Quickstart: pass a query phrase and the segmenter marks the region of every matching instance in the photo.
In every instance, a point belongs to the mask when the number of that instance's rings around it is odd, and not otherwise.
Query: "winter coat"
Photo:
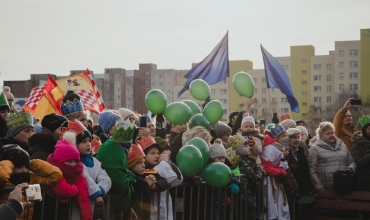
[[[284,156],[283,157],[283,152],[275,147],[272,143],[276,142],[274,139],[267,135],[266,137],[265,135],[264,143],[263,152],[261,156],[262,164],[268,176],[278,177],[280,176],[287,177],[287,173],[285,172],[283,168],[280,167],[280,163]]]
[[[96,156],[96,157],[102,164],[102,168],[106,171],[112,182],[112,186],[110,190],[111,210],[107,210],[107,212],[115,212],[120,213],[129,210],[135,206],[138,202],[138,196],[134,192],[132,184],[136,181],[135,176],[132,172],[128,170],[127,165],[127,156],[125,150],[117,143],[111,140],[108,140],[102,144]]]
[[[76,200],[78,205],[79,205],[80,217],[81,220],[92,220],[92,211],[89,198],[88,192],[88,188],[86,180],[82,174],[83,167],[81,167],[81,174],[76,174],[78,173],[71,170],[67,170],[73,173],[73,177],[67,177],[65,172],[63,173],[63,177],[54,185],[46,193],[54,198],[58,198],[58,202],[66,204],[70,202],[71,197],[76,196]],[[59,165],[54,159],[54,154],[50,154],[47,161],[52,164]],[[48,207],[48,210],[44,210],[48,213],[45,215],[50,216],[49,214],[55,212],[52,207]],[[77,166],[83,166],[81,162],[75,166],[77,169]]]
[[[18,141],[13,138],[6,137],[4,138],[0,138],[0,146],[6,145],[9,144],[16,144],[18,145],[23,149],[28,152],[29,150],[29,145],[25,143]]]
[[[281,178],[280,180],[283,185],[286,192],[288,193],[294,191],[294,190],[299,188],[297,183],[292,172],[291,171],[289,167],[284,171],[287,173],[288,177],[286,178]]]
[[[353,159],[349,151],[344,143],[339,138],[335,137],[336,141],[335,149],[322,140],[317,138],[315,143],[313,147],[309,150],[308,162],[310,171],[310,177],[311,183],[314,188],[318,190],[322,188],[331,189],[333,188],[333,173],[337,171],[343,171],[348,168],[351,168],[355,173],[356,169],[356,164]]]
[[[14,199],[11,199],[5,204],[0,205],[0,219],[12,220],[16,220],[18,216],[23,210],[23,208],[20,202]]]
[[[249,157],[245,155],[242,155],[241,158],[241,162],[239,162],[239,166],[241,174],[245,174],[248,181],[248,185],[253,186],[251,187],[257,186],[259,180],[260,181],[262,178],[262,172],[259,166],[257,166],[256,162]]]
[[[307,195],[308,193],[312,192],[313,189],[310,183],[310,174],[308,162],[307,157],[305,156],[303,147],[299,145],[298,148],[297,153],[296,151],[297,156],[295,158],[294,152],[295,148],[294,150],[291,146],[287,157],[287,161],[290,169],[298,185],[300,193],[303,195]]]
[[[42,160],[35,159],[31,161],[31,165],[29,170],[30,174],[30,180],[29,184],[39,184],[42,186],[52,185],[58,182],[62,177],[62,173],[59,168],[52,165]],[[0,161],[0,187],[13,186],[13,185],[9,180],[10,176],[13,172],[14,166],[12,162],[8,160]],[[6,204],[10,193],[5,193],[0,195],[0,204]],[[32,220],[33,212],[33,204],[32,202],[29,208],[29,212],[28,219]],[[19,219],[24,219],[23,213],[17,217]]]
[[[170,158],[173,164],[177,165],[176,160],[177,155],[179,151],[182,147],[182,139],[183,133],[180,133],[174,138],[172,142],[168,142],[170,143],[171,153]],[[171,131],[171,136],[174,132]]]
[[[0,119],[0,138],[7,137],[8,128],[5,120],[1,118]]]
[[[86,180],[88,188],[88,193],[90,200],[91,208],[93,209],[95,203],[95,199],[100,196],[104,197],[103,196],[107,194],[111,187],[111,180],[105,170],[101,168],[100,162],[95,158],[90,155],[81,156],[80,160],[84,165],[84,170],[82,174]],[[72,208],[72,219],[75,220],[79,219],[79,210],[77,204],[73,201]]]
[[[31,159],[40,159],[46,161],[48,156],[52,153],[54,152],[55,148],[54,148],[58,140],[54,133],[49,130],[49,129],[45,128],[41,128],[41,132],[33,134],[29,139],[29,144],[30,146],[29,151],[29,155]]]
[[[158,219],[158,207],[159,209],[159,213],[160,219],[173,220],[172,200],[171,196],[168,190],[166,190],[162,192],[154,192],[151,198],[151,203],[153,208],[151,211],[151,220],[155,220]],[[165,161],[161,161],[159,164],[154,167],[158,172],[161,177],[166,179],[169,186],[171,187],[175,187],[181,184],[183,180],[183,176],[179,170],[176,166]],[[158,203],[159,200],[159,205]]]
[[[171,130],[170,133],[171,134],[166,135],[166,137],[168,140],[168,142],[170,145],[171,146],[175,138],[180,134],[181,134],[180,137],[181,135],[180,140],[181,138],[183,133],[177,133]]]
[[[344,126],[343,121],[346,116],[346,112],[342,107],[336,114],[334,118],[334,122],[333,122],[335,129],[335,136],[342,140],[349,150],[351,150],[352,144],[351,138],[357,131],[357,127],[355,126],[351,126],[345,125]]]
[[[351,151],[352,156],[357,165],[356,186],[356,190],[361,191],[370,191],[370,140],[364,137],[356,135],[354,135],[352,139],[353,139],[353,143]]]
[[[133,208],[138,217],[138,219],[150,219],[150,211],[151,209],[150,198],[149,183],[144,180],[145,176],[146,175],[140,175],[132,171],[135,175],[136,181],[133,185],[134,191],[136,195],[140,198],[140,202]]]

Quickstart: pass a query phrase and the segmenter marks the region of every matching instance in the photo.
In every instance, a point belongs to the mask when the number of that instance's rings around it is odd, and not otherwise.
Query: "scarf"
[[[50,154],[47,160],[49,163],[57,167],[62,171],[63,175],[68,182],[72,181],[73,182],[77,179],[80,174],[82,174],[83,170],[83,164],[80,162],[74,166],[68,165],[58,161],[54,159],[54,154]]]
[[[336,143],[329,143],[325,141],[324,142],[334,149],[335,149]]]
[[[272,145],[276,147],[276,148],[282,152],[284,152],[285,148],[286,147],[277,142],[274,142],[270,144],[272,144]]]
[[[90,168],[94,167],[94,163],[93,158],[91,154],[87,154],[89,155],[81,156],[80,155],[80,160],[85,166]]]

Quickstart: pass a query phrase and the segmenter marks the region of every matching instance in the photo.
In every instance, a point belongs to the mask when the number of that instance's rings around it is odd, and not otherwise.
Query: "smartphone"
[[[361,99],[352,99],[351,101],[351,105],[361,105]]]
[[[266,120],[262,119],[260,121],[260,127],[261,125],[265,126],[266,124]]]
[[[146,116],[141,116],[139,120],[140,120],[140,127],[147,127],[146,122],[147,124],[147,120]]]

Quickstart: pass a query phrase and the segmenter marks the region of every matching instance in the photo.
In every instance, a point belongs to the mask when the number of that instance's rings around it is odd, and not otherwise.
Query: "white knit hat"
[[[297,126],[297,130],[298,129],[302,132],[306,134],[307,138],[308,137],[308,133],[307,129],[303,126]]]
[[[288,137],[295,136],[293,135],[301,134],[301,131],[299,129],[295,128],[289,128],[287,131],[287,132]]]
[[[254,125],[252,126],[255,126],[255,122],[254,118],[247,113],[245,113],[244,112],[242,121],[241,126],[241,130],[243,127],[244,123],[249,122],[250,122]]]
[[[132,114],[132,115],[136,116],[131,110],[124,108],[119,108],[118,111],[123,119],[124,119],[128,116]]]
[[[216,139],[213,145],[211,145],[210,149],[209,147],[210,155],[211,159],[213,159],[217,157],[226,157],[226,152],[225,147],[220,143],[223,142],[219,139]]]
[[[296,125],[295,121],[294,121],[290,119],[287,119],[283,121],[279,124],[286,130],[287,130],[292,126],[296,126]]]

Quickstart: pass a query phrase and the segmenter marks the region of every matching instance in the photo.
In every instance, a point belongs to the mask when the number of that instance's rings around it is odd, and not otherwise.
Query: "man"
[[[348,149],[351,150],[352,146],[351,138],[356,131],[357,131],[357,127],[352,125],[352,118],[351,114],[349,110],[354,105],[351,105],[352,98],[351,98],[346,101],[344,105],[336,114],[334,118],[335,135],[344,142]]]
[[[18,215],[22,213],[24,207],[28,206],[31,203],[26,202],[22,202],[22,191],[28,188],[28,183],[21,183],[23,184],[18,184],[12,192],[10,192],[7,204],[4,204],[0,205],[0,219],[15,220],[17,219]]]

